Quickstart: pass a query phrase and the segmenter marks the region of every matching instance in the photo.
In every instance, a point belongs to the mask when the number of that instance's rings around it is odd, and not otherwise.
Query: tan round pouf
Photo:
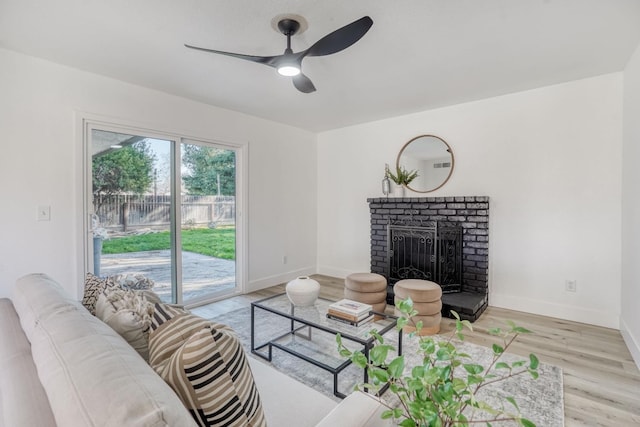
[[[374,273],[353,273],[345,278],[345,288],[348,289],[359,292],[369,293],[374,292],[386,291],[387,287],[387,281],[384,276]]]
[[[368,293],[355,291],[348,289],[344,289],[344,298],[372,305],[386,301],[387,294],[386,290],[381,292],[372,292]]]
[[[440,329],[440,325],[442,318],[441,314],[439,312],[437,315],[429,316],[415,316],[411,318],[408,324],[403,328],[403,332],[408,333],[413,332],[417,330],[415,326],[420,320],[423,324],[418,335],[422,336],[429,335],[433,335],[439,333]],[[395,315],[399,315],[399,313]]]
[[[405,279],[397,282],[394,286],[394,291],[395,295],[394,300],[397,304],[400,300],[404,300],[410,297],[413,302],[413,308],[418,312],[403,329],[404,333],[408,333],[416,331],[415,324],[421,320],[423,325],[418,335],[430,335],[437,334],[440,330],[442,301],[441,303],[442,289],[437,283],[429,281],[417,279]],[[402,315],[397,309],[395,311],[396,315]]]
[[[413,302],[413,308],[417,311],[422,315],[434,315],[441,312],[442,308],[442,300],[430,302]],[[393,298],[396,305],[404,299],[402,299],[397,297]]]
[[[384,313],[386,308],[386,301],[385,301],[383,302],[382,302],[371,304],[372,306],[372,310],[379,313]]]
[[[344,298],[372,305],[374,311],[385,313],[384,312],[386,308],[387,286],[387,281],[385,277],[379,274],[373,273],[354,273],[347,276],[345,280]]]
[[[442,289],[437,283],[425,280],[415,279],[405,279],[397,282],[394,286],[394,294],[401,299],[405,299],[410,296],[413,302],[433,302],[441,299],[442,293]]]

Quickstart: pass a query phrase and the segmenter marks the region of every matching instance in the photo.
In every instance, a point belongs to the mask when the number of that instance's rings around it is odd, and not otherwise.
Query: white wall
[[[455,169],[450,181],[441,189],[432,193],[412,196],[446,196],[485,195],[490,197],[490,305],[618,328],[620,311],[622,95],[622,73],[617,73],[568,83],[321,133],[318,137],[318,267],[321,273],[343,276],[353,271],[369,271],[370,251],[368,197],[381,197],[380,183],[385,163],[395,164],[397,153],[406,141],[420,134],[435,134],[447,141],[455,154]],[[565,292],[565,279],[577,280],[577,293]]]
[[[623,151],[622,215],[622,300],[620,330],[637,364],[640,368],[640,166],[640,45],[629,62],[624,72],[624,109],[623,130],[624,134]]]
[[[122,119],[150,128],[182,132],[191,136],[224,141],[249,143],[249,267],[249,290],[271,285],[295,276],[314,272],[316,261],[316,168],[316,136],[306,131],[206,105],[0,49],[0,129],[2,133],[2,149],[0,155],[0,296],[8,296],[17,277],[32,272],[47,272],[74,294],[82,281],[82,251],[81,244],[82,202],[81,183],[82,179],[81,140],[77,139],[75,112],[83,112]],[[36,222],[36,210],[39,205],[51,205],[51,222]],[[282,256],[288,254],[288,263],[283,265]]]

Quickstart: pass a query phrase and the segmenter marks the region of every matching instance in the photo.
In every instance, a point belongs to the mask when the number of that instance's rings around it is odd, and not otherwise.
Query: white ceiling
[[[113,78],[312,131],[320,131],[622,70],[640,41],[640,0],[247,0],[0,0],[0,46]],[[367,14],[375,21],[370,31],[352,47],[331,56],[304,59],[303,71],[314,83],[318,92],[303,95],[272,68],[242,60],[185,49],[183,43],[253,55],[280,55],[285,47],[285,37],[272,29],[271,20],[277,15],[289,13],[301,15],[308,21],[308,30],[292,39],[293,51],[302,51],[326,34]]]

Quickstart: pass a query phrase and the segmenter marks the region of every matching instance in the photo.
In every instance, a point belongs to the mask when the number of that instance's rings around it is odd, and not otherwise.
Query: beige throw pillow
[[[154,309],[154,305],[146,299],[142,293],[135,291],[125,290],[118,288],[109,288],[99,295],[96,307],[96,316],[112,328],[121,336],[142,356],[145,361],[149,361],[148,335],[150,330],[151,320]]]
[[[143,275],[139,274],[130,275],[132,274],[119,274],[112,276],[110,276],[110,280],[118,284],[121,288],[131,290],[149,290],[153,288],[155,284],[155,282],[149,278],[148,278]]]
[[[246,356],[238,339],[228,326],[210,322],[179,309],[165,304],[156,304],[150,336],[150,363],[153,368],[174,390],[200,426],[259,427],[267,427],[260,398]]]

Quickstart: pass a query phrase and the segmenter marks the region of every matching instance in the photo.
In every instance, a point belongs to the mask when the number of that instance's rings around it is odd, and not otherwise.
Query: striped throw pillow
[[[158,303],[155,308],[149,340],[150,365],[174,390],[200,426],[234,426],[267,427],[260,398],[242,346],[232,330],[226,325],[216,324],[189,313],[181,309]]]

